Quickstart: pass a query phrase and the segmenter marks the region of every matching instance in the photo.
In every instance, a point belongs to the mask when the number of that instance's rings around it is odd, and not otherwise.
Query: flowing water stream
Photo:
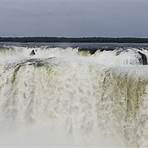
[[[148,51],[134,48],[124,50],[104,51],[103,52],[97,51],[93,54],[85,51],[80,51],[76,48],[46,48],[8,47],[0,50],[0,147],[65,147],[116,148],[148,148],[148,68],[147,63]],[[35,54],[30,55],[33,49]]]

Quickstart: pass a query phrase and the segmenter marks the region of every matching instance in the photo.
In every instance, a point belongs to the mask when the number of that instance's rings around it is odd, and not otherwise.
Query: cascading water
[[[81,52],[76,49],[69,48],[65,49],[55,48],[38,48],[8,47],[0,51],[0,146],[15,147],[27,146],[32,147],[71,147],[78,146],[76,147],[123,148],[144,148],[148,147],[148,80],[148,74],[147,59],[148,51],[144,50],[132,49],[120,50],[97,52],[92,55],[85,51]],[[33,49],[36,54],[29,55]]]

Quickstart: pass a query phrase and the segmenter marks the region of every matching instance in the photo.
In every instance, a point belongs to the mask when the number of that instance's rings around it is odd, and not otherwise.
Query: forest
[[[61,37],[0,37],[0,42],[19,42],[23,43],[32,42],[57,42],[74,43],[148,43],[148,38],[138,38],[128,37],[120,38],[104,37],[81,37],[77,38]]]

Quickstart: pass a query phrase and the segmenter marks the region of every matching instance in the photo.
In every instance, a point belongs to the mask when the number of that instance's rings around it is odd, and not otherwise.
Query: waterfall
[[[65,146],[71,147],[75,146],[80,147],[90,147],[135,148],[143,148],[148,146],[147,140],[148,134],[147,130],[148,118],[148,112],[147,110],[148,104],[147,100],[148,96],[148,67],[142,62],[144,55],[146,60],[148,53],[146,50],[132,49],[97,52],[93,54],[81,52],[77,49],[67,48],[68,49],[54,48],[36,48],[14,47],[10,47],[0,51],[0,132],[1,130],[0,139],[0,146],[3,145],[20,147],[24,144],[28,146],[54,146],[58,147]],[[29,55],[33,49],[35,53],[34,55]]]

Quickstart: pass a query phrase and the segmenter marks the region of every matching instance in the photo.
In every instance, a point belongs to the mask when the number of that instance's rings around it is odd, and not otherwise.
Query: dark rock
[[[30,54],[31,56],[35,55],[35,51],[33,49]]]
[[[140,63],[144,65],[147,65],[148,63],[146,55],[142,53],[139,51],[138,52],[138,53],[141,57],[141,59],[139,59]]]

